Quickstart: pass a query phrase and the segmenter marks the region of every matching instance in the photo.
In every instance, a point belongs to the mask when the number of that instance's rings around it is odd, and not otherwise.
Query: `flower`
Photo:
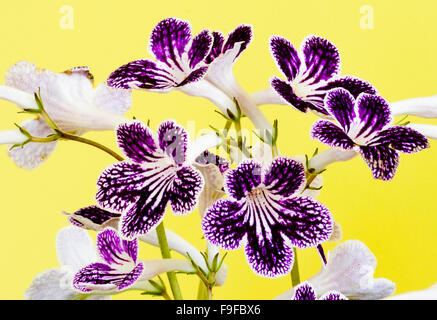
[[[274,76],[271,80],[271,86],[283,100],[285,102],[302,112],[306,112],[310,110],[321,116],[328,116],[329,113],[323,105],[325,94],[331,89],[341,87],[349,90],[355,98],[361,93],[375,94],[377,90],[369,83],[356,77],[348,76],[339,77],[340,69],[340,56],[338,50],[332,43],[327,40],[317,36],[309,36],[303,41],[299,54],[292,44],[286,39],[278,36],[273,36],[270,40],[270,50],[278,68],[287,79],[286,82]]]
[[[214,40],[208,30],[204,30],[192,39],[191,28],[188,22],[175,18],[168,18],[161,21],[156,25],[151,34],[149,50],[156,60],[144,59],[129,62],[111,73],[107,80],[108,86],[119,88],[130,88],[161,92],[167,92],[176,89],[190,95],[205,97],[217,105],[226,116],[228,108],[233,114],[237,113],[232,99],[208,82],[202,81],[208,69],[208,65],[203,61],[207,58]]]
[[[230,199],[221,199],[215,202],[206,212],[202,220],[202,231],[207,240],[214,244],[227,250],[233,250],[239,248],[246,239],[245,250],[248,263],[256,274],[267,277],[276,277],[287,274],[291,270],[294,260],[293,247],[304,248],[316,246],[329,238],[332,232],[332,219],[329,210],[323,205],[309,197],[296,195],[305,187],[305,172],[302,164],[287,157],[276,157],[269,166],[262,171],[262,165],[253,160],[244,160],[234,169],[226,172],[224,186],[226,193]]]
[[[317,296],[315,291],[312,285],[307,282],[305,282],[300,284],[295,288],[294,295],[292,299],[293,300],[317,300]],[[348,300],[344,295],[339,292],[334,291],[330,291],[321,296],[319,300]]]
[[[55,73],[51,71],[38,69],[33,63],[22,61],[11,67],[6,74],[5,85],[0,85],[0,98],[16,103],[23,109],[38,109],[34,96],[35,93],[39,93],[42,99],[45,110],[50,117],[61,130],[78,134],[91,130],[114,130],[118,125],[126,120],[123,115],[131,106],[131,91],[112,88],[101,82],[95,89],[93,85],[93,77],[87,67],[74,68],[61,73]],[[21,148],[14,148],[8,153],[18,166],[29,170],[38,167],[55,149],[57,141],[48,143],[27,143]],[[40,117],[34,120],[26,120],[20,125],[32,135],[38,137],[46,137],[54,132],[44,120]],[[23,143],[19,130],[0,132],[0,139],[2,143],[18,144]],[[14,134],[16,138],[8,140]]]
[[[189,137],[185,129],[172,120],[167,120],[160,124],[156,135],[140,121],[134,121],[119,126],[117,130],[117,138],[119,146],[128,159],[124,161],[111,165],[103,171],[97,182],[98,190],[96,197],[97,203],[104,208],[122,213],[120,230],[123,237],[129,238],[146,233],[161,221],[169,201],[174,214],[187,214],[194,210],[204,183],[201,173],[191,165],[200,153],[207,149],[215,146],[221,142],[215,134],[206,135],[201,137],[191,144],[188,143]]]
[[[120,214],[106,210],[94,205],[82,208],[71,214],[64,212],[68,217],[68,221],[72,224],[81,228],[94,230],[95,231],[100,232],[109,227],[117,230],[118,228],[120,218]],[[208,269],[204,257],[199,250],[180,236],[172,231],[167,229],[165,229],[166,238],[170,249],[179,253],[187,258],[191,259],[206,273],[208,273]],[[160,248],[160,246],[156,230],[152,230],[146,234],[138,236],[138,240],[142,241],[155,246]],[[227,277],[227,266],[223,263],[216,275],[216,284],[219,286],[223,285]],[[213,253],[208,251],[208,255]]]
[[[186,261],[173,259],[161,260],[138,261],[138,246],[137,239],[130,241],[121,239],[114,229],[109,228],[97,234],[97,246],[99,257],[98,261],[90,264],[80,269],[75,275],[73,281],[73,287],[78,290],[85,293],[94,292],[118,292],[132,287],[146,289],[150,288],[151,284],[147,281],[160,273],[177,270],[187,272],[194,272],[193,267]]]
[[[437,127],[436,125],[426,124],[421,124],[411,123],[407,125],[408,127],[413,129],[419,132],[428,138],[433,139],[437,139]]]
[[[332,115],[339,125],[327,120],[318,120],[313,126],[311,132],[312,137],[330,146],[359,152],[371,170],[375,179],[389,180],[393,178],[399,162],[399,156],[398,151],[406,153],[417,152],[429,147],[429,143],[425,136],[413,129],[403,126],[391,126],[393,120],[388,103],[380,96],[361,93],[356,100],[350,92],[341,88],[330,90],[325,98],[325,109]]]
[[[70,300],[78,297],[79,293],[73,289],[73,279],[76,272],[83,266],[95,260],[96,256],[91,238],[86,231],[74,226],[61,228],[56,237],[56,246],[57,256],[62,268],[56,268],[47,270],[40,273],[36,276],[29,287],[24,294],[25,299],[30,300]],[[88,299],[109,299],[111,296],[89,296]]]
[[[355,300],[370,300],[381,299],[394,293],[395,289],[395,284],[390,280],[383,278],[373,278],[377,262],[376,258],[363,242],[356,240],[348,240],[336,246],[333,250],[328,252],[328,259],[327,264],[322,266],[321,270],[315,275],[307,280],[312,286],[318,295],[323,295],[331,291],[335,291],[340,292],[348,298]],[[295,287],[275,299],[281,300],[289,299],[294,295]]]
[[[401,294],[392,296],[387,298],[387,300],[437,300],[437,283],[436,283],[430,287],[423,290],[413,291],[408,292]]]

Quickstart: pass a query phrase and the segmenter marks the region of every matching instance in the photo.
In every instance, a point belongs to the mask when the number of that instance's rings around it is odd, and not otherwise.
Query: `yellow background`
[[[77,0],[43,1],[3,0],[0,4],[0,74],[4,75],[9,67],[20,60],[29,60],[41,67],[59,72],[75,66],[89,65],[98,83],[105,80],[109,73],[126,62],[149,56],[146,49],[150,33],[157,22],[164,18],[174,16],[190,21],[194,34],[205,28],[227,32],[242,22],[254,25],[254,40],[238,60],[233,70],[241,84],[250,93],[266,88],[271,75],[281,76],[269,53],[268,40],[271,35],[283,35],[298,47],[305,36],[315,34],[331,40],[340,50],[342,61],[342,74],[351,74],[367,80],[374,84],[382,96],[390,101],[437,94],[437,1],[416,1],[411,4],[394,0],[374,1],[291,1],[177,1],[81,1]],[[436,267],[437,255],[435,247],[437,222],[436,177],[437,143],[431,141],[431,149],[412,155],[402,155],[397,174],[391,183],[373,180],[370,171],[360,158],[331,166],[324,175],[325,183],[319,200],[328,206],[344,232],[344,239],[360,239],[371,249],[378,259],[376,276],[393,280],[397,286],[397,293],[428,287],[437,281]],[[31,172],[20,169],[6,156],[6,146],[2,146],[0,195],[2,205],[0,216],[2,227],[0,234],[0,299],[22,299],[24,291],[38,272],[59,266],[55,250],[55,234],[68,223],[61,211],[73,211],[93,203],[96,180],[101,170],[114,161],[109,156],[96,149],[73,142],[60,142],[54,153],[42,167]],[[150,117],[153,130],[164,119],[173,118],[183,125],[194,120],[198,129],[223,125],[222,118],[213,112],[214,106],[206,100],[186,96],[178,92],[163,95],[154,93],[134,92],[132,108],[127,115],[146,120]],[[228,254],[229,277],[225,286],[214,290],[214,299],[270,299],[291,288],[289,276],[273,280],[260,278],[251,271],[245,260],[243,249]],[[265,106],[261,108],[270,120],[279,119],[280,132],[279,145],[282,153],[288,155],[311,153],[316,147],[327,148],[309,137],[309,130],[317,116],[301,114],[287,106]],[[202,249],[199,215],[195,212],[186,217],[176,217],[167,212],[165,225]],[[320,261],[314,248],[298,252],[301,277],[305,280],[320,269]],[[0,129],[8,130],[28,116],[16,114],[16,105],[0,100]],[[184,297],[194,299],[198,282],[195,276],[180,277]],[[62,5],[70,5],[74,10],[74,30],[61,29]],[[374,29],[362,29],[360,7],[370,5],[374,11]],[[110,132],[92,132],[84,135],[116,149],[114,135]],[[143,245],[140,254],[141,259],[160,257],[158,249]],[[145,297],[135,292],[118,295],[114,299],[140,299]],[[437,125],[437,120],[409,119]]]

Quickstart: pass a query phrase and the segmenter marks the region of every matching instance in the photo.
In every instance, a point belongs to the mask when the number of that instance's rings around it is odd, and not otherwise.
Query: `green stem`
[[[171,257],[170,249],[168,245],[167,239],[163,222],[162,222],[157,226],[156,231],[160,247],[162,257],[165,259],[170,259]],[[173,295],[175,300],[181,300],[183,299],[181,293],[179,285],[176,276],[175,272],[167,272],[167,275]]]
[[[197,295],[197,300],[208,300],[208,290],[206,286],[203,281],[204,280],[199,279],[199,283]]]
[[[293,287],[299,284],[300,282],[300,277],[299,270],[297,253],[297,249],[295,247],[293,248],[294,254],[294,262],[293,267],[291,271],[291,277],[292,285]]]
[[[237,145],[238,147],[242,152],[243,148],[243,139],[241,131],[241,123],[240,119],[238,119],[234,121],[234,125],[236,130],[237,138]]]

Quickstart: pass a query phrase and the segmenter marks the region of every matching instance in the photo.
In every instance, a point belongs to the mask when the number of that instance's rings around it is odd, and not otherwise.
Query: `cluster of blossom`
[[[272,36],[269,45],[273,59],[286,80],[273,76],[268,89],[250,95],[239,85],[232,72],[233,64],[252,41],[252,27],[243,23],[225,37],[221,32],[204,30],[194,37],[189,24],[183,20],[168,18],[158,23],[152,32],[149,49],[154,58],[132,61],[112,72],[106,82],[94,88],[93,77],[87,67],[77,67],[60,74],[38,69],[29,62],[16,63],[7,73],[5,85],[0,86],[0,98],[16,103],[25,112],[39,115],[36,119],[25,121],[14,130],[0,132],[0,143],[12,145],[8,154],[21,168],[36,169],[54,150],[58,140],[69,139],[94,145],[115,156],[119,160],[102,171],[97,182],[96,203],[67,215],[71,225],[58,232],[57,251],[61,267],[38,274],[25,294],[28,299],[58,299],[103,298],[128,290],[139,290],[171,299],[158,275],[167,272],[174,297],[181,298],[174,272],[197,274],[211,295],[212,288],[225,282],[228,270],[218,249],[235,250],[243,246],[250,268],[259,276],[273,278],[294,273],[295,249],[317,248],[322,261],[322,271],[283,294],[278,299],[312,300],[379,299],[395,293],[395,283],[383,278],[373,279],[376,258],[363,243],[357,240],[348,240],[339,245],[326,257],[322,245],[325,241],[340,241],[341,230],[327,207],[316,200],[322,184],[321,174],[330,163],[352,159],[357,154],[365,161],[375,179],[390,180],[396,174],[400,153],[414,153],[429,147],[428,138],[437,138],[437,126],[394,122],[394,115],[409,114],[424,117],[437,117],[437,98],[420,98],[389,104],[370,83],[356,77],[340,75],[340,56],[336,47],[326,39],[312,35],[304,40],[299,51],[284,37]],[[123,116],[131,108],[131,89],[161,92],[179,90],[189,95],[206,98],[216,105],[226,120],[226,129],[235,124],[238,136],[230,147],[229,139],[217,130],[191,141],[187,130],[172,119],[162,120],[155,133],[141,120],[130,120]],[[258,108],[263,104],[286,104],[301,112],[311,111],[321,118],[311,128],[311,136],[332,148],[310,157],[280,155],[277,145],[277,121],[272,125]],[[185,215],[198,208],[201,215],[201,230],[207,242],[207,250],[203,253],[173,232],[164,228],[162,222],[168,205],[175,215]],[[125,157],[79,136],[90,130],[115,130],[119,148]],[[161,248],[163,252],[173,250],[183,255],[186,259],[171,259],[163,254],[163,259],[138,261],[138,240]],[[248,148],[239,134],[243,115],[256,127],[261,142]],[[209,150],[222,146],[240,152],[246,156],[235,164]],[[97,231],[97,257],[87,230]]]

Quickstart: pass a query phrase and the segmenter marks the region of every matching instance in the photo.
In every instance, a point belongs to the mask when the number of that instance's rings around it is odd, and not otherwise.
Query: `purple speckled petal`
[[[237,202],[224,199],[220,199],[213,204],[206,212],[202,220],[202,230],[204,235],[208,241],[227,250],[234,250],[240,247],[243,238],[246,232],[245,216],[246,210],[244,203]]]
[[[373,85],[366,81],[356,77],[350,76],[344,76],[342,77],[336,78],[328,81],[324,86],[317,89],[322,90],[326,90],[326,91],[337,88],[341,88],[345,89],[350,92],[355,99],[362,93],[377,94],[377,90],[373,86]]]
[[[369,139],[380,131],[387,127],[393,120],[390,108],[388,102],[380,96],[363,93],[356,99],[356,106],[357,122],[350,131],[352,135],[351,138]]]
[[[173,213],[184,214],[189,213],[194,210],[198,203],[198,199],[204,185],[203,177],[199,171],[191,167],[183,167],[177,171],[176,176],[173,182],[170,199],[171,206]]]
[[[208,67],[204,66],[205,67],[200,67],[197,69],[193,71],[181,82],[176,86],[179,87],[180,87],[190,83],[198,81],[202,79],[205,75],[208,70]]]
[[[222,174],[229,169],[230,165],[228,161],[224,158],[214,154],[206,150],[200,155],[195,159],[196,163],[203,165],[213,164],[216,165]]]
[[[156,62],[145,59],[143,60],[138,60],[130,62],[120,67],[111,73],[107,80],[107,85],[111,87],[127,89],[136,88],[147,90],[157,90],[168,91],[172,88],[178,85],[177,81],[173,74],[165,67],[161,67]]]
[[[311,136],[313,139],[317,139],[321,142],[326,144],[332,147],[340,147],[344,149],[352,149],[355,145],[354,143],[343,130],[333,123],[329,121],[325,120],[318,120],[313,126],[311,130]]]
[[[308,283],[307,282],[300,284],[295,290],[293,300],[317,300],[317,297],[314,288]]]
[[[264,184],[271,193],[285,197],[290,197],[300,189],[302,188],[306,180],[305,177],[305,171],[302,163],[286,157],[276,157],[267,169],[264,178]]]
[[[189,24],[185,21],[174,18],[167,18],[158,23],[152,32],[150,43],[151,50],[157,59],[164,63],[171,68],[175,67],[182,71],[183,69],[181,60],[182,54],[186,51],[186,47],[191,38],[191,29]]]
[[[175,161],[176,164],[181,165],[185,162],[186,156],[187,147],[188,139],[188,135],[185,129],[174,121],[172,120],[167,120],[160,124],[157,131],[159,143],[160,148]]]
[[[158,148],[157,143],[154,137],[154,133],[144,124],[140,121],[133,121],[133,122],[121,124],[117,129],[117,140],[119,147],[128,158],[137,163],[149,162],[153,162],[163,157]]]
[[[273,57],[277,65],[280,70],[289,81],[293,80],[299,72],[301,65],[301,61],[297,51],[291,43],[286,39],[281,37],[275,36],[270,39],[270,49]]]
[[[143,190],[148,183],[148,178],[144,169],[138,164],[127,161],[123,161],[110,166],[103,171],[98,179],[97,183],[98,191],[96,195],[96,202],[104,208],[118,212],[122,212],[124,211],[138,200]]]
[[[348,133],[354,119],[355,119],[356,115],[354,107],[355,105],[355,100],[350,92],[341,88],[330,90],[326,95],[325,100],[325,107],[330,114],[334,117],[341,126],[346,133]]]
[[[294,256],[293,249],[284,242],[284,240],[276,229],[272,229],[271,235],[261,234],[252,228],[247,232],[247,243],[245,247],[245,253],[249,264],[254,272],[259,275],[265,277],[274,278],[288,274],[291,270],[294,260]]]
[[[144,268],[142,263],[140,263],[134,267],[131,271],[126,273],[102,263],[94,263],[80,270],[75,276],[73,282],[73,287],[83,292],[90,292],[94,290],[104,290],[109,287],[111,292],[114,287],[120,290],[127,288],[135,282],[139,278],[142,273]]]
[[[240,163],[235,169],[228,171],[225,175],[225,180],[224,187],[227,194],[232,197],[236,200],[239,200],[245,196],[249,192],[255,188],[261,183],[261,178],[262,170],[260,164],[252,160],[245,160]]]
[[[347,297],[342,294],[338,292],[332,291],[331,291],[321,296],[319,300],[348,300]]]
[[[251,41],[252,37],[252,28],[251,26],[242,24],[242,25],[237,26],[228,36],[227,40],[223,46],[222,54],[229,50],[233,48],[235,44],[239,42],[243,42],[238,53],[235,57],[235,59],[240,55],[242,51],[244,51],[248,45]]]
[[[380,179],[385,181],[390,180],[394,177],[399,163],[399,155],[397,151],[387,146],[381,145],[377,145],[379,146],[360,147],[360,154],[367,164],[372,171],[373,177],[376,179]]]
[[[209,64],[213,62],[222,52],[223,46],[225,39],[222,33],[220,32],[214,31],[212,34],[213,38],[213,42],[212,47],[209,54],[205,60],[205,63]]]
[[[281,219],[278,219],[281,226],[280,228],[282,235],[288,238],[293,246],[300,248],[314,247],[323,242],[328,240],[333,231],[333,220],[329,209],[317,201],[316,201],[309,197],[296,197],[284,200],[277,201],[279,208],[278,213]]]
[[[110,220],[114,218],[119,218],[122,214],[112,212],[101,208],[92,204],[91,206],[85,207],[78,210],[72,215],[69,218],[70,223],[77,225],[77,222],[82,228],[83,224],[77,220],[77,216],[78,217],[92,221],[90,222],[97,225],[101,225]]]
[[[294,93],[292,88],[287,82],[280,79],[276,77],[273,77],[271,81],[271,87],[288,103],[293,107],[302,112],[307,112],[310,104],[304,101],[300,98]]]
[[[137,239],[131,241],[131,245],[127,245],[129,241],[121,240],[116,231],[112,229],[105,229],[104,231],[97,234],[97,240],[96,242],[98,251],[101,258],[110,266],[115,265],[114,268],[116,268],[116,265],[123,265],[132,262],[136,262],[137,252]]]
[[[189,65],[192,70],[202,61],[206,58],[211,48],[213,41],[213,39],[208,30],[204,30],[200,33],[193,39],[190,50],[188,52]]]
[[[412,153],[420,151],[429,147],[429,142],[427,138],[423,135],[417,131],[411,128],[403,126],[394,126],[380,132],[367,146],[387,145],[396,150],[406,153]]]
[[[339,73],[340,69],[340,56],[336,47],[329,41],[320,37],[312,36],[306,39],[303,45],[302,50],[304,56],[306,68],[307,68],[303,75],[303,79],[300,81],[304,82],[310,80],[309,84],[314,84],[324,80],[328,80]]]

